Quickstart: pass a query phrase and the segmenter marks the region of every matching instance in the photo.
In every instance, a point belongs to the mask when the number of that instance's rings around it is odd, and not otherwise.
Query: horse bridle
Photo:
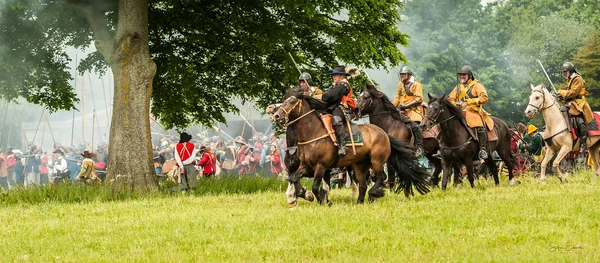
[[[436,115],[434,119],[431,118],[427,115],[424,116],[425,119],[430,120],[429,125],[427,125],[425,126],[425,130],[429,130],[430,129],[437,124],[441,124],[446,122],[450,120],[455,117],[455,115],[451,115],[450,117],[439,122],[438,121],[439,118],[444,111],[444,107],[443,109],[442,107]]]
[[[544,87],[543,86],[541,90],[533,90],[533,92],[538,92],[542,94],[542,103],[538,106],[528,103],[528,106],[530,106],[536,109],[534,116],[539,112],[541,112],[553,106],[556,102],[556,100],[554,100],[552,104],[546,107],[544,107],[545,103],[545,99],[546,95],[543,90]]]
[[[297,99],[297,102],[291,108],[289,111],[282,107],[279,108],[285,113],[285,120],[287,120],[289,119],[289,115],[296,107],[300,106],[298,109],[298,114],[300,114],[302,109],[302,99],[298,99],[297,97],[293,96],[289,97]],[[311,113],[315,111],[314,108],[306,113],[291,121],[286,121],[285,126],[290,125],[294,123]]]

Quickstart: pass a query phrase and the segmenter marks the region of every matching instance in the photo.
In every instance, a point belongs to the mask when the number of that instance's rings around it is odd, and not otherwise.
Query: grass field
[[[60,191],[44,191],[40,194],[26,193],[3,195],[0,204],[0,261],[47,262],[241,262],[257,261],[280,262],[586,262],[598,262],[600,258],[599,226],[600,222],[600,182],[593,179],[590,171],[569,177],[569,184],[560,184],[555,177],[548,178],[547,184],[542,185],[532,178],[522,178],[522,185],[510,187],[504,177],[500,187],[493,186],[491,181],[480,181],[475,189],[466,186],[450,187],[445,193],[436,188],[430,194],[407,200],[402,195],[389,194],[374,204],[356,205],[348,189],[331,190],[332,208],[302,201],[294,211],[287,208],[284,183],[268,181],[255,183],[252,178],[245,181],[200,182],[217,189],[188,195],[156,193],[145,196],[121,196],[112,199],[104,192],[97,198],[53,198],[52,194],[61,195]],[[226,192],[221,186],[225,185],[239,190]]]

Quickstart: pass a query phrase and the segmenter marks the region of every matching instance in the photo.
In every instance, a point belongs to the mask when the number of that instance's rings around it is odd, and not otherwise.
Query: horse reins
[[[302,100],[292,96],[293,97],[297,99],[297,101],[294,105],[289,111],[284,108],[280,108],[286,115],[286,120],[289,116],[289,112],[290,114],[294,109],[300,105],[298,112],[300,115],[302,108]],[[296,122],[315,111],[316,110],[312,109],[311,110],[295,119],[291,121],[286,122],[286,126],[292,124]],[[321,139],[325,138],[329,136],[329,133],[311,140],[302,142],[298,142],[297,145],[305,145]]]
[[[545,98],[546,94],[542,91],[544,90],[533,90],[533,92],[538,92],[542,94],[542,99],[543,97],[542,103],[538,106],[534,105],[530,103],[528,105],[533,107],[537,110],[534,116],[538,114],[537,113],[545,110],[548,109],[553,106],[556,102],[556,100],[554,100],[552,104],[546,107],[544,107],[545,103]]]

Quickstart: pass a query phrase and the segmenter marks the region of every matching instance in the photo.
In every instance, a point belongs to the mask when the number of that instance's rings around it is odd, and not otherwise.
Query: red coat
[[[209,174],[214,175],[216,171],[216,158],[213,152],[207,152],[202,155],[202,159],[199,162],[199,166],[203,166],[203,174]]]
[[[276,151],[269,156],[271,156],[270,161],[271,159],[271,173],[276,174],[280,173],[283,169],[281,165],[281,159],[279,153]]]
[[[192,155],[194,152],[195,147],[193,143],[192,143],[186,142],[188,143],[178,143],[176,146],[176,151],[179,155],[181,161],[184,162],[184,161],[194,157]],[[185,144],[185,149],[184,147]]]
[[[48,156],[45,156],[45,155],[41,157],[41,165],[40,163],[39,168],[40,174],[45,175],[49,173],[48,166],[47,168],[48,162]]]

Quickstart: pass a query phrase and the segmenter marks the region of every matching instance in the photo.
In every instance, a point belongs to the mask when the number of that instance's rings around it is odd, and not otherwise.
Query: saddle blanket
[[[588,131],[588,135],[591,136],[596,136],[600,135],[600,128],[598,127],[598,123],[600,123],[600,114],[596,112],[593,112],[594,118],[591,122],[587,124]],[[576,128],[574,128],[570,130],[575,141],[578,137],[576,133]],[[576,127],[573,122],[572,126],[572,127]],[[568,120],[573,121],[573,119]]]
[[[356,146],[363,146],[363,139],[362,134],[357,124],[351,122],[350,125],[352,132],[354,144]],[[349,133],[347,128],[346,130],[345,145],[348,146],[352,146],[352,141]]]

